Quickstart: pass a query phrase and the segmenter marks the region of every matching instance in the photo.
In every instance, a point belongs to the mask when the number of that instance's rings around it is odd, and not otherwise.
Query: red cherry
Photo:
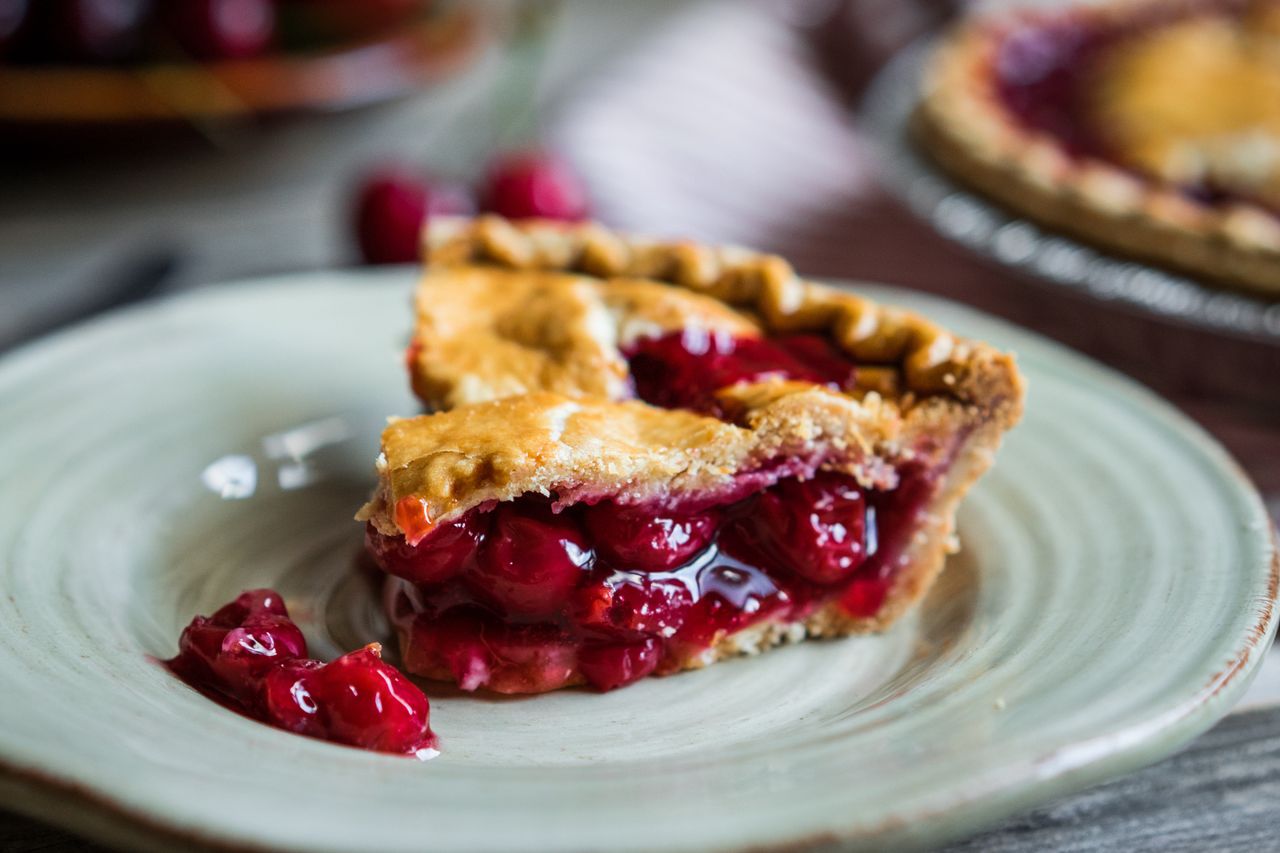
[[[207,694],[216,694],[251,716],[297,733],[380,751],[412,753],[435,742],[428,726],[429,706],[424,694],[395,669],[380,660],[380,647],[374,644],[326,665],[306,658],[306,644],[301,632],[288,616],[278,593],[263,589],[246,592],[208,618],[197,616],[182,634],[179,655],[167,663],[172,671]]]
[[[852,376],[853,364],[838,354],[824,341],[813,336],[793,336],[776,340],[739,337],[692,328],[685,331],[637,341],[626,354],[638,397],[662,407],[716,411],[715,392],[738,383],[760,381],[772,378],[803,381],[844,387]]]
[[[660,661],[661,649],[656,639],[648,639],[640,642],[627,644],[590,645],[580,651],[578,662],[580,670],[589,683],[598,690],[606,691],[621,687],[647,676],[653,672]]]
[[[503,155],[492,164],[484,181],[483,206],[485,210],[511,219],[540,218],[575,221],[587,218],[589,211],[587,192],[579,177],[565,162],[548,153],[539,151],[519,151]]]
[[[547,692],[565,686],[574,672],[577,649],[574,641],[555,625],[534,623],[530,624],[504,624],[499,630],[483,632],[482,636],[493,660],[493,668],[485,685],[487,689],[501,693],[515,694]]]
[[[284,662],[267,673],[257,691],[257,703],[265,720],[273,725],[295,733],[318,737],[324,737],[323,727],[317,716],[318,708],[302,679],[306,674],[316,671],[324,665],[319,661],[310,658]]]
[[[92,62],[114,62],[130,58],[136,54],[142,45],[145,27],[152,5],[151,0],[60,0],[51,22],[53,36],[69,59]]]
[[[171,34],[187,54],[196,59],[207,60],[247,58],[261,54],[272,44],[275,31],[275,7],[271,0],[183,0],[167,3],[165,21]]]
[[[460,518],[437,526],[423,539],[411,547],[402,536],[391,537],[381,533],[371,524],[366,527],[366,545],[370,554],[384,571],[416,583],[427,584],[444,582],[458,574],[484,537],[489,521],[488,514],[470,513]]]
[[[243,626],[230,629],[223,637],[219,653],[213,662],[213,669],[226,685],[260,678],[271,668],[282,661],[305,657],[307,653],[306,642],[299,628],[288,617],[272,616],[256,616],[247,621]]]
[[[614,567],[624,570],[662,571],[681,565],[706,547],[716,532],[719,517],[711,512],[680,514],[656,512],[652,507],[620,505],[612,502],[603,502],[587,508],[584,514],[584,522],[598,553]]]
[[[867,512],[864,493],[849,476],[824,472],[807,481],[785,479],[761,494],[752,512],[737,523],[729,538],[740,537],[745,544],[776,564],[816,583],[831,584],[847,579],[866,559]]]
[[[272,589],[260,588],[242,592],[235,600],[219,609],[209,618],[212,623],[225,627],[236,627],[242,625],[247,618],[255,615],[270,614],[287,617],[288,613],[282,597]]]
[[[290,619],[278,594],[270,590],[263,589],[246,592],[208,618],[197,616],[181,634],[177,666],[192,674],[196,674],[223,693],[243,700],[255,691],[257,682],[282,662],[304,657],[308,651],[302,633]]]
[[[589,582],[575,592],[571,605],[571,615],[578,624],[606,636],[631,636],[643,634],[671,637],[682,628],[698,597],[697,588],[690,578],[666,577],[639,572],[617,572],[599,569]]]
[[[266,714],[273,723],[292,731],[337,742],[383,752],[411,753],[433,742],[429,726],[429,703],[425,695],[397,670],[381,660],[379,646],[374,644],[322,665],[313,662],[276,668],[264,682],[262,694]]]
[[[355,225],[359,246],[364,260],[371,264],[404,263],[416,261],[420,253],[421,233],[429,215],[465,215],[474,212],[474,204],[466,191],[457,185],[448,182],[423,179],[407,168],[391,167],[372,174],[362,182],[356,202]]]
[[[475,567],[466,574],[467,583],[481,596],[505,613],[532,616],[552,615],[562,607],[593,561],[593,554],[576,522],[569,515],[554,515],[545,504],[522,501],[503,504],[493,511],[492,525],[488,537],[478,550]]]

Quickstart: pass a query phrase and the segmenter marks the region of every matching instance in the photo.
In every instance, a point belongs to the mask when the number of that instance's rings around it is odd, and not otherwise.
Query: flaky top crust
[[[497,217],[436,220],[426,233],[427,272],[418,292],[413,378],[416,391],[430,407],[442,408],[538,390],[621,399],[627,395],[626,364],[618,349],[637,337],[696,324],[741,335],[812,333],[826,335],[854,360],[860,380],[883,396],[909,400],[922,395],[941,395],[988,410],[1020,405],[1021,381],[1012,357],[985,344],[956,337],[921,316],[801,279],[783,258],[738,248],[706,246],[686,241],[663,242],[616,233],[595,224],[578,225],[536,220],[513,223]]]
[[[552,495],[563,504],[608,498],[627,503],[681,504],[732,499],[785,476],[807,476],[819,469],[849,472],[867,489],[893,488],[897,466],[908,459],[934,465],[963,442],[991,449],[1021,414],[1023,384],[1012,357],[980,342],[958,339],[921,317],[799,279],[783,259],[742,250],[627,238],[596,226],[533,221],[518,224],[489,217],[438,223],[428,233],[429,267],[417,295],[418,322],[411,361],[414,389],[437,413],[392,422],[384,433],[378,490],[359,516],[390,536],[402,532],[411,542],[434,525],[473,509],[532,493]],[[720,418],[633,401],[621,349],[637,338],[694,326],[751,337],[769,333],[824,333],[853,357],[860,386],[847,393],[804,382],[774,380],[728,386],[717,393]]]
[[[487,503],[512,500],[526,493],[553,495],[563,504],[607,498],[628,504],[660,501],[665,505],[715,503],[789,475],[807,475],[820,468],[853,474],[866,488],[892,488],[897,473],[885,460],[931,450],[904,447],[916,441],[915,430],[875,397],[861,401],[804,383],[774,382],[740,386],[723,391],[723,403],[750,411],[738,424],[687,411],[662,409],[637,401],[612,401],[536,392],[391,422],[383,434],[379,490],[359,515],[390,535],[413,533]]]

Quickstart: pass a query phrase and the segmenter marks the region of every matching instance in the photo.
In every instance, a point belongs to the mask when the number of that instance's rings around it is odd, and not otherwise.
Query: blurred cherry
[[[486,177],[482,194],[484,210],[512,219],[543,218],[573,221],[585,219],[589,213],[588,197],[584,184],[575,172],[561,159],[545,151],[527,150],[504,154],[492,163]]]
[[[195,59],[206,60],[245,58],[261,54],[269,48],[275,36],[275,6],[272,0],[172,0],[166,6],[165,22],[171,34],[186,54]]]
[[[381,169],[371,174],[361,183],[356,202],[355,219],[356,234],[362,257],[369,264],[406,263],[419,259],[421,231],[429,215],[464,215],[474,212],[474,205],[466,189],[446,181],[425,178],[406,167],[394,166]]]
[[[115,62],[134,57],[141,48],[152,5],[151,0],[55,0],[58,4],[47,21],[53,40],[68,60],[91,62]]]

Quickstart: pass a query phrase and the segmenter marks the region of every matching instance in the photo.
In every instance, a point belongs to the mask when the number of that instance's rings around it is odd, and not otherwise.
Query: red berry
[[[761,494],[751,513],[736,524],[734,531],[745,543],[773,563],[815,583],[832,584],[846,579],[867,559],[865,494],[849,476],[823,472],[806,481],[786,479]]]
[[[547,692],[565,686],[573,673],[577,650],[574,641],[555,625],[536,624],[504,624],[497,630],[482,632],[482,636],[493,661],[492,669],[484,686],[494,692],[514,694]]]
[[[271,0],[182,0],[166,5],[166,23],[171,34],[190,57],[202,60],[235,59],[256,56],[266,51],[273,41],[275,30],[275,7]]]
[[[706,547],[716,532],[719,517],[711,512],[682,514],[666,513],[655,514],[653,507],[620,505],[612,502],[603,502],[585,509],[584,522],[598,553],[614,567],[623,570],[661,571],[681,565]]]
[[[429,706],[425,695],[399,672],[380,660],[380,648],[375,644],[326,664],[306,658],[306,643],[300,630],[289,618],[278,593],[263,589],[246,592],[208,618],[197,616],[181,635],[179,656],[168,662],[169,668],[193,686],[226,699],[247,714],[293,732],[375,750],[410,754],[435,743],[428,726]]]
[[[263,683],[262,701],[268,718],[277,725],[302,734],[373,750],[396,753],[410,753],[430,744],[433,740],[429,727],[429,702],[423,693],[397,670],[381,660],[379,646],[372,644],[321,666],[312,661],[276,668]]]
[[[242,592],[235,600],[216,611],[210,618],[212,623],[226,627],[236,627],[242,625],[247,618],[255,615],[270,614],[287,617],[288,613],[282,597],[272,589],[260,588]]]
[[[554,514],[545,505],[527,501],[503,504],[494,510],[490,533],[478,552],[475,566],[466,576],[467,582],[479,595],[505,613],[532,616],[551,615],[561,608],[592,563],[593,555],[581,530],[571,516]]]
[[[179,665],[190,673],[197,673],[221,692],[242,700],[254,693],[258,681],[282,662],[304,657],[307,653],[305,638],[289,617],[278,594],[270,590],[261,589],[246,592],[208,618],[197,616],[183,632],[179,644]]]
[[[587,192],[579,177],[565,162],[548,153],[537,151],[519,151],[502,156],[490,167],[484,183],[483,206],[485,210],[511,219],[540,218],[574,221],[585,219],[590,214]]]
[[[674,636],[682,627],[698,598],[699,591],[693,578],[667,577],[639,572],[617,572],[602,570],[596,572],[589,583],[576,591],[571,604],[571,614],[578,624],[605,636],[629,636],[645,634],[667,637]]]
[[[130,58],[137,54],[142,45],[145,28],[152,5],[151,0],[61,0],[51,21],[53,36],[69,59],[80,61],[97,62],[114,62]]]
[[[494,663],[493,655],[487,641],[488,636],[501,630],[502,624],[490,614],[469,605],[440,613],[433,612],[413,622],[411,641],[406,649],[405,666],[410,671],[440,678],[447,672],[462,690],[472,691],[488,685]]]
[[[429,215],[464,215],[474,212],[474,204],[466,191],[457,185],[444,181],[430,181],[405,168],[396,167],[382,170],[368,177],[362,184],[356,201],[355,222],[358,242],[364,260],[370,264],[404,263],[416,261],[420,253],[421,233]]]
[[[581,650],[578,661],[580,670],[589,683],[598,690],[607,691],[626,685],[647,676],[653,672],[660,660],[661,650],[657,641],[652,638],[638,642],[626,644],[590,645]]]
[[[484,537],[490,517],[481,513],[470,513],[460,518],[437,526],[423,539],[411,547],[402,536],[392,537],[381,533],[371,524],[366,527],[366,543],[368,551],[383,570],[416,583],[427,584],[444,582],[458,574]]]

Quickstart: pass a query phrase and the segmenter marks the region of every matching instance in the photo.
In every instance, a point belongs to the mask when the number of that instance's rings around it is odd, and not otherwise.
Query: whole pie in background
[[[922,147],[949,173],[1018,212],[1111,250],[1183,270],[1204,279],[1280,296],[1280,3],[1275,0],[1123,0],[1049,11],[1020,8],[968,21],[947,37],[931,62],[915,124]]]
[[[1023,384],[1012,357],[984,343],[957,338],[922,317],[800,279],[784,259],[743,250],[636,239],[595,226],[487,219],[436,222],[428,234],[428,268],[416,294],[416,329],[407,359],[413,387],[431,414],[393,421],[383,434],[376,492],[361,512],[371,556],[389,574],[386,601],[409,671],[469,688],[528,694],[584,683],[601,690],[814,636],[839,636],[883,629],[920,600],[957,544],[953,524],[960,497],[990,465],[1003,434],[1022,413]]]

